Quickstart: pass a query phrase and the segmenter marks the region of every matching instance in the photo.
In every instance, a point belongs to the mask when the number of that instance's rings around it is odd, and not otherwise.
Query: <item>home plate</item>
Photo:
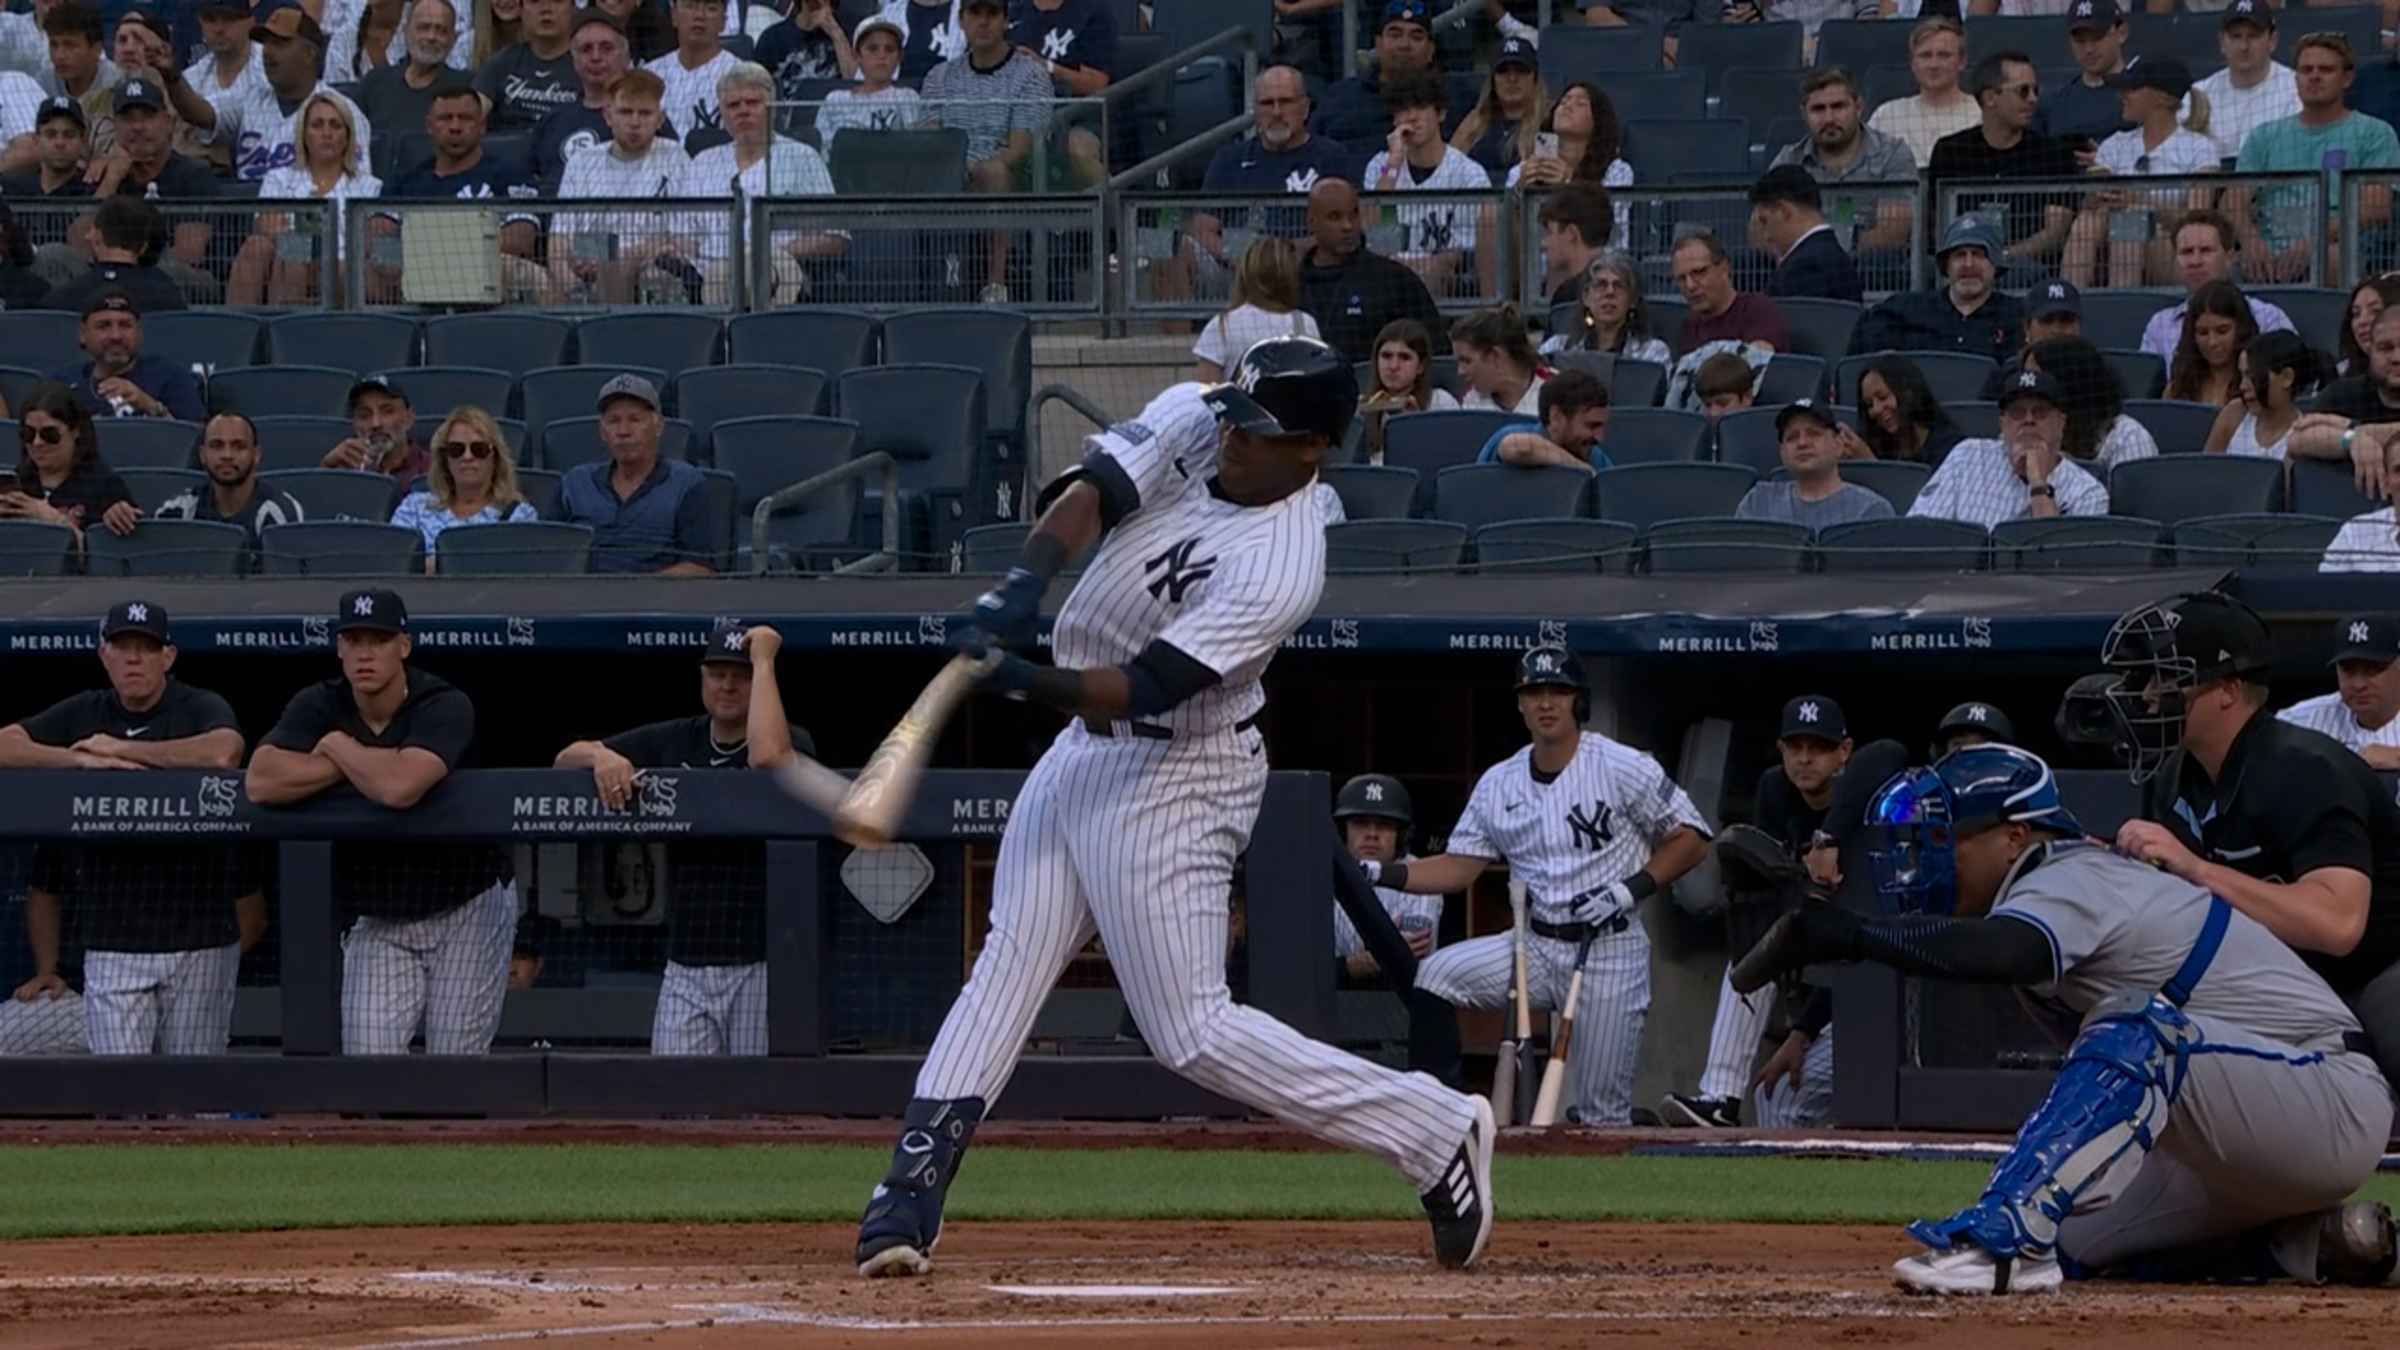
[[[1042,1298],[1110,1298],[1208,1296],[1243,1292],[1240,1286],[1140,1285],[987,1285],[989,1291],[1016,1296]]]

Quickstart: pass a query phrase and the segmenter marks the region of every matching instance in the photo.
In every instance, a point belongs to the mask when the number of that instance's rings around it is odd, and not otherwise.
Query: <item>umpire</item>
[[[2101,655],[2114,678],[2101,691],[2115,743],[2129,755],[2133,779],[2144,785],[2143,818],[2124,824],[2116,840],[2119,850],[2214,892],[2279,936],[2354,1007],[2387,1077],[2400,1082],[2400,803],[2363,761],[2331,738],[2265,714],[2272,646],[2264,623],[2247,605],[2213,591],[2181,595],[2131,611],[2117,621]],[[2073,706],[2062,711],[2061,725],[2079,724]]]
[[[1385,971],[1374,948],[1400,942],[1412,960],[1422,960],[1434,951],[1444,897],[1373,887],[1372,893],[1381,910],[1351,913],[1355,893],[1336,883],[1334,921],[1337,980],[1364,981],[1383,975],[1407,1008],[1409,1024],[1408,1068],[1428,1073],[1455,1089],[1462,1081],[1462,1049],[1455,1008],[1445,1000],[1413,988],[1413,972]],[[1361,774],[1347,781],[1337,793],[1334,815],[1345,851],[1356,861],[1387,865],[1414,859],[1406,846],[1413,826],[1413,803],[1403,783],[1387,774]],[[1362,934],[1362,927],[1378,931],[1374,942]]]
[[[653,1021],[651,1053],[763,1055],[767,1052],[767,986],[763,842],[736,840],[679,842],[667,848],[670,899],[668,957]],[[604,804],[622,810],[633,800],[641,774],[658,769],[768,769],[798,754],[815,754],[809,733],[789,726],[774,668],[781,638],[774,628],[721,618],[713,626],[700,661],[700,714],[642,725],[600,741],[576,741],[557,753],[555,768],[589,768]]]

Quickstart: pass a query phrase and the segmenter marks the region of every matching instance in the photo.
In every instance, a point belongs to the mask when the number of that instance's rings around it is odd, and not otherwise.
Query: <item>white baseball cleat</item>
[[[929,1257],[910,1245],[896,1245],[881,1250],[861,1261],[858,1266],[859,1274],[868,1278],[920,1276],[931,1272],[932,1263]]]
[[[1892,1269],[1898,1285],[1912,1292],[1945,1295],[1995,1295],[2055,1293],[2064,1281],[2059,1263],[2053,1258],[1997,1258],[1977,1246],[1964,1245],[1943,1250],[1922,1252],[1896,1261]]]

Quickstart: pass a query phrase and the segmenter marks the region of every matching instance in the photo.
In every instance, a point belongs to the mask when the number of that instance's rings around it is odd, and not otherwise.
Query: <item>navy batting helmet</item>
[[[1996,705],[1979,701],[1969,701],[1952,707],[1940,720],[1935,730],[1935,759],[1947,752],[1947,743],[1956,735],[1975,735],[1990,743],[2015,744],[2018,738],[2011,719]]]
[[[1351,779],[1338,791],[1333,817],[1337,822],[1355,817],[1388,819],[1397,822],[1404,831],[1413,824],[1413,805],[1405,786],[1395,778],[1381,774],[1362,774]]]
[[[1330,444],[1339,444],[1348,433],[1360,397],[1353,367],[1324,342],[1306,336],[1266,338],[1250,346],[1231,370],[1227,382],[1205,391],[1204,402],[1219,418],[1254,434],[1273,437],[1321,436]]]
[[[1532,647],[1520,657],[1515,688],[1519,690],[1543,686],[1564,686],[1576,689],[1575,715],[1578,722],[1588,721],[1590,712],[1589,686],[1579,660],[1565,647],[1553,644]]]

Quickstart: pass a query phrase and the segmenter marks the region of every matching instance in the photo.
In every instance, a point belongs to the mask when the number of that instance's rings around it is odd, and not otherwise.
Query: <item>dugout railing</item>
[[[207,1056],[0,1056],[0,1113],[26,1116],[361,1113],[516,1116],[567,1115],[890,1114],[907,1096],[923,1043],[872,1053],[835,1053],[840,992],[879,978],[839,936],[884,924],[844,884],[850,848],[830,838],[823,818],[784,795],[761,773],[698,770],[657,773],[624,812],[606,809],[584,771],[470,770],[453,775],[410,811],[391,811],[348,793],[281,808],[251,805],[240,772],[0,772],[0,848],[236,844],[272,849],[268,898],[280,1014],[279,1044]],[[426,850],[631,840],[660,843],[748,840],[763,842],[769,1053],[751,1058],[505,1047],[481,1056],[350,1057],[341,1053],[341,914],[334,850],[346,842],[422,843]],[[1325,774],[1273,772],[1237,881],[1246,933],[1240,976],[1248,1001],[1314,1036],[1330,1035],[1335,1017],[1327,863],[1333,839]],[[1032,1053],[1011,1081],[1010,1113],[1021,1118],[1236,1116],[1235,1106],[1190,1085],[1139,1053],[1070,1054]],[[910,844],[996,843],[1025,776],[1015,771],[929,771],[898,834]],[[909,906],[890,921],[945,926],[928,946],[953,994],[972,956],[970,904]],[[961,863],[955,872],[965,886],[988,886],[988,871]],[[947,992],[927,1012],[936,1026]]]

